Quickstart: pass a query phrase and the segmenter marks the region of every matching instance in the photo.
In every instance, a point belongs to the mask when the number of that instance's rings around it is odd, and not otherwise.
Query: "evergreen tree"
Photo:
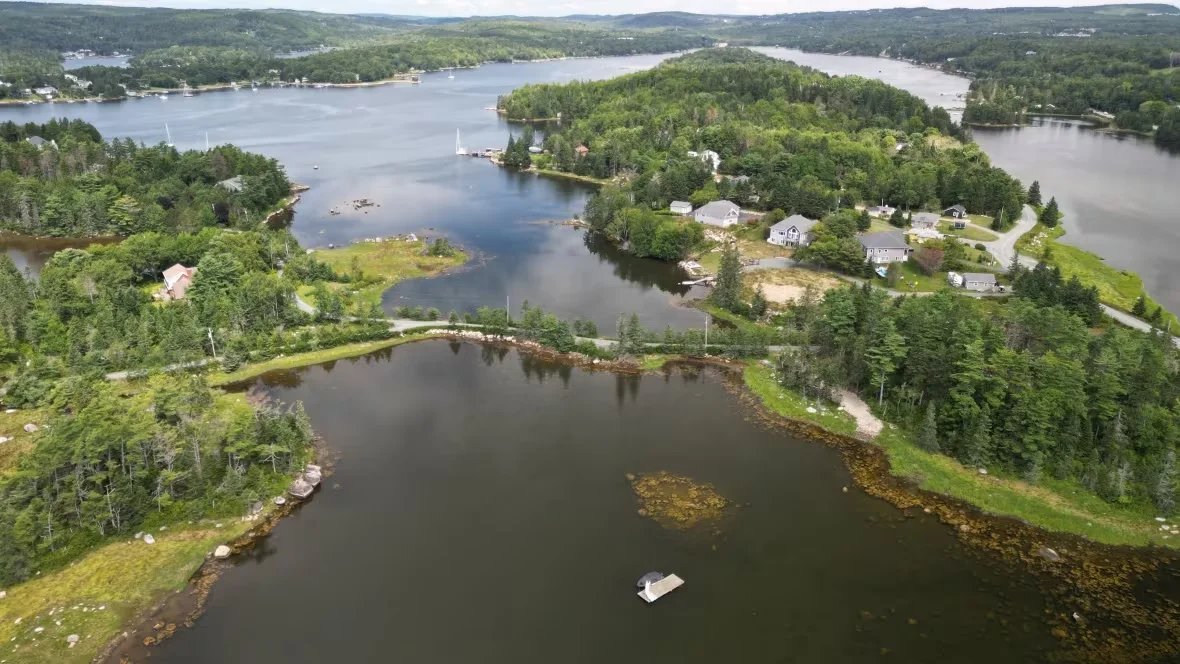
[[[711,296],[717,305],[727,310],[736,312],[740,309],[742,280],[740,257],[738,251],[735,247],[729,247],[723,250],[714,289]]]
[[[1041,212],[1040,218],[1040,222],[1047,227],[1052,228],[1057,227],[1061,214],[1054,196]]]
[[[889,223],[893,226],[899,228],[905,228],[906,224],[905,218],[903,212],[899,209],[895,209],[889,219]]]
[[[1026,202],[1030,205],[1039,207],[1042,203],[1041,192],[1039,182],[1034,180],[1030,186],[1027,193]]]
[[[866,207],[866,209],[861,211],[857,221],[857,230],[860,232],[867,232],[871,227],[871,219]]]
[[[1163,464],[1155,486],[1154,499],[1158,508],[1166,515],[1170,515],[1175,507],[1175,450],[1168,450],[1165,456]]]
[[[940,452],[940,447],[938,437],[936,410],[935,403],[931,400],[927,405],[926,414],[918,435],[918,445],[923,449],[929,452]]]
[[[761,318],[767,311],[769,304],[766,298],[761,284],[758,284],[754,294],[751,306],[751,311],[755,318]]]
[[[897,331],[892,319],[886,317],[876,325],[870,338],[868,348],[864,351],[866,368],[869,372],[870,383],[878,387],[878,405],[883,403],[884,390],[888,377],[895,371],[897,362],[904,357],[906,351],[905,340]]]
[[[1132,314],[1138,317],[1144,317],[1147,311],[1147,303],[1145,294],[1141,294],[1136,300],[1131,310]]]
[[[991,425],[990,408],[985,405],[976,421],[974,428],[968,436],[963,447],[962,462],[969,467],[984,467],[990,459],[991,433]]]

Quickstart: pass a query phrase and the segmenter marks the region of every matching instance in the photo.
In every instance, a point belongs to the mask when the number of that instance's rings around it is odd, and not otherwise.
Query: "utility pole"
[[[218,358],[217,357],[214,339],[211,330],[211,328],[207,328],[207,332],[212,348],[214,360]]]
[[[506,320],[508,325],[512,324],[511,323],[510,308],[510,296],[506,295]]]
[[[705,314],[705,330],[704,347],[705,355],[708,355],[708,340],[709,318],[710,318],[709,314]]]

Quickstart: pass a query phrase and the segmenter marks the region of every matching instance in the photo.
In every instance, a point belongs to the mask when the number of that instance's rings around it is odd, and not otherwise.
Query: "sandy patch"
[[[857,434],[862,437],[871,440],[875,438],[883,429],[883,422],[874,415],[867,404],[857,395],[847,390],[841,390],[839,394],[841,404],[845,411],[857,421]]]
[[[758,269],[745,274],[745,284],[751,293],[760,285],[767,300],[772,304],[783,305],[796,301],[804,295],[808,286],[811,286],[816,297],[821,297],[824,292],[842,285],[841,281],[827,274],[801,268],[782,268],[778,269]]]

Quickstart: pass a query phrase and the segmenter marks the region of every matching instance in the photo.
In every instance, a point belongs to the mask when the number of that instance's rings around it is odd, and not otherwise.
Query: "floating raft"
[[[682,579],[674,574],[670,574],[637,593],[639,597],[650,603],[654,602],[661,597],[681,586],[685,583]]]

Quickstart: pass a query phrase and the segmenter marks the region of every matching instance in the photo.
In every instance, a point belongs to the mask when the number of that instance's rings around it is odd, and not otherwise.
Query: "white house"
[[[683,201],[672,201],[669,208],[671,212],[683,215],[691,214],[692,210],[692,206],[691,203]]]
[[[811,231],[817,221],[795,214],[771,226],[767,242],[779,246],[807,246],[811,240]]]
[[[923,229],[921,228],[932,229],[937,228],[940,218],[937,213],[925,212],[920,212],[913,215],[912,222],[912,227],[916,229]]]
[[[727,227],[737,224],[740,220],[740,209],[735,203],[725,200],[711,202],[697,209],[694,213],[695,220],[700,223],[723,227]]]

